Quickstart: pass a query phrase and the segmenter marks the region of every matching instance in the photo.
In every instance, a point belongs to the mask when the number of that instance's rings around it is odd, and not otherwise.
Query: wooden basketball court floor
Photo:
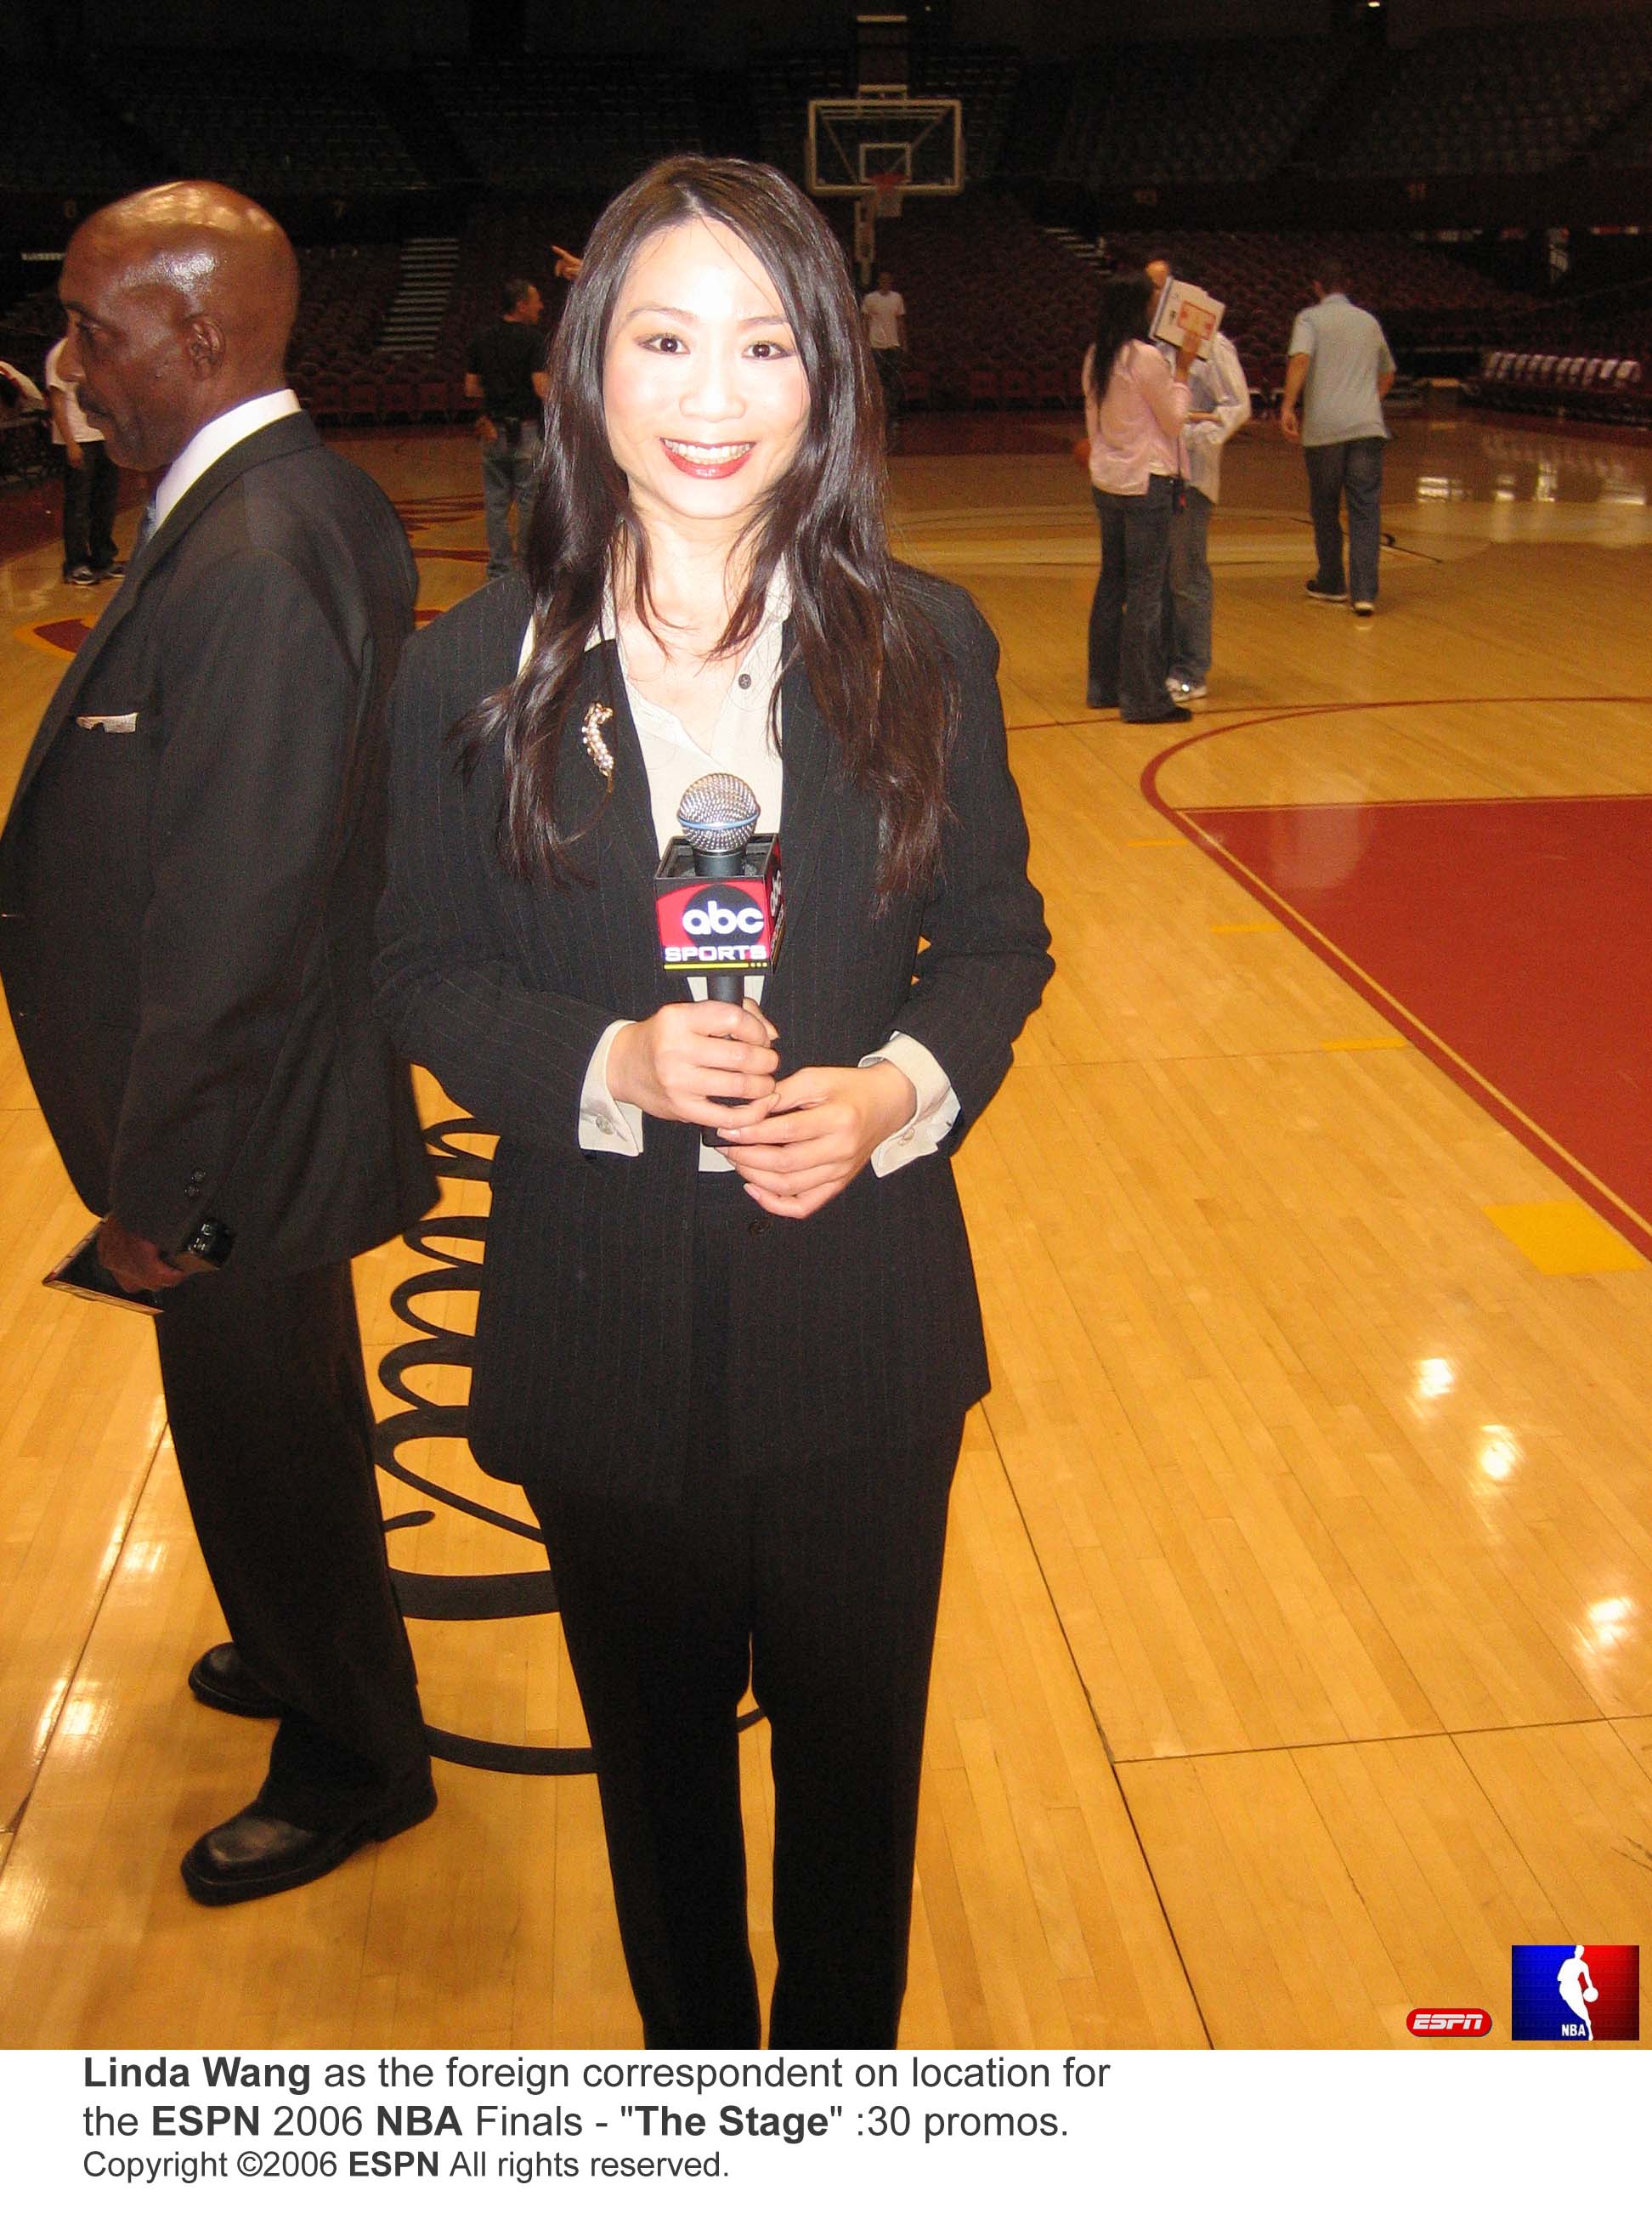
[[[1512,1942],[1652,1942],[1652,1560],[1646,1408],[1652,1271],[1524,1130],[1228,868],[1184,809],[1648,791],[1649,449],[1618,441],[1445,418],[1403,424],[1390,460],[1382,604],[1374,624],[1303,602],[1310,555],[1299,455],[1260,426],[1234,446],[1215,533],[1218,670],[1192,732],[1127,727],[1081,708],[1094,531],[1085,480],[1052,425],[1040,451],[903,455],[895,470],[905,548],[973,590],[1003,638],[1004,700],[1060,966],[1001,1096],[959,1161],[984,1295],[997,1387],[971,1420],[957,1487],[931,1710],[905,2041],[920,2046],[1405,2046],[1411,2008],[1484,2006],[1506,2039]],[[625,2045],[637,2040],[611,1913],[594,1783],[441,1766],[439,1816],[304,1892],[216,1914],[190,1905],[175,1875],[180,1852],[256,1786],[266,1732],[195,1705],[184,1673],[221,1629],[183,1511],[144,1324],[41,1291],[39,1277],[82,1228],[7,1033],[0,1078],[0,2041],[13,2045]],[[509,1745],[583,1742],[554,1618],[414,1624],[429,1719]],[[432,610],[475,588],[481,532],[473,448],[409,433],[349,445],[405,505]],[[8,782],[63,661],[39,629],[86,613],[46,547],[0,569]],[[397,1564],[437,1576],[532,1569],[524,1539],[440,1506],[390,1540]],[[370,1358],[407,1339],[387,1295],[426,1262],[393,1247],[358,1269]],[[769,1804],[762,1728],[745,1738],[756,1937],[765,1970]],[[410,1467],[508,1515],[518,1504],[449,1442],[410,1446]],[[455,1291],[421,1309],[464,1327],[472,1301]],[[1507,1233],[1527,1221],[1561,1224],[1559,1246]],[[420,1379],[436,1399],[463,1395],[451,1369]],[[387,1479],[387,1515],[430,1503]]]

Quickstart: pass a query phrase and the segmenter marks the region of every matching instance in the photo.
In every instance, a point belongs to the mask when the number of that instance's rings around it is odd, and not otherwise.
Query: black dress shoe
[[[182,1859],[180,1873],[192,1898],[203,1905],[221,1905],[264,1897],[307,1884],[332,1869],[365,1844],[387,1839],[426,1819],[436,1808],[436,1796],[428,1775],[421,1772],[364,1811],[357,1810],[332,1827],[313,1829],[294,1825],[266,1811],[256,1801],[198,1838]]]
[[[268,1692],[252,1672],[233,1643],[224,1643],[210,1649],[198,1658],[188,1675],[188,1686],[198,1700],[210,1707],[243,1717],[270,1719],[283,1718],[290,1709]]]

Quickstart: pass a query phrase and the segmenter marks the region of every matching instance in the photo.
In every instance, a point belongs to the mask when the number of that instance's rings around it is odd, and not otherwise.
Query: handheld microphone
[[[759,809],[750,787],[733,775],[719,771],[699,779],[685,790],[677,812],[682,835],[669,841],[655,882],[656,915],[663,964],[670,975],[704,975],[710,1000],[741,1004],[749,977],[766,973],[777,954],[784,921],[778,840],[771,834],[753,835]]]
[[[756,796],[744,780],[723,771],[703,777],[686,789],[679,803],[678,820],[683,835],[693,851],[696,873],[705,877],[726,878],[739,875],[746,850],[759,816]]]

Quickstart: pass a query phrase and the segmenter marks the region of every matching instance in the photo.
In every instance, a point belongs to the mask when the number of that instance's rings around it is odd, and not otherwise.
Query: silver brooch
[[[615,765],[613,753],[601,734],[603,725],[613,718],[613,709],[605,704],[594,703],[586,710],[582,722],[582,741],[591,762],[604,779],[606,789],[612,794]]]

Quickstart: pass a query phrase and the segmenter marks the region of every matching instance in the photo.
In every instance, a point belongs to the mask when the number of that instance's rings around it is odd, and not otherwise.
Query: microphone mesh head
[[[698,779],[684,791],[678,808],[678,821],[687,843],[698,852],[721,854],[741,850],[756,829],[759,809],[754,793],[742,779],[725,772],[716,772]]]

